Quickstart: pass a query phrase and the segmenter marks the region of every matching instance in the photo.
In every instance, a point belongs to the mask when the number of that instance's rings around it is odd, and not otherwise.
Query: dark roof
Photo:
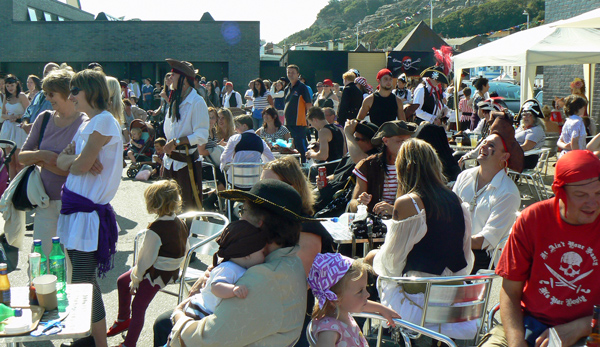
[[[448,45],[445,41],[427,25],[422,20],[394,49],[394,51],[404,51],[427,52],[432,52],[432,48],[438,48],[444,45]]]
[[[368,51],[362,44],[358,44],[360,45],[353,51],[356,52],[368,52]]]
[[[215,21],[211,14],[209,12],[205,12],[202,16],[200,20],[201,21]]]

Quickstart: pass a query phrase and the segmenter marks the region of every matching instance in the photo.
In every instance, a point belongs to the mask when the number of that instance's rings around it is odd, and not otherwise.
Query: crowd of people
[[[483,346],[546,345],[551,326],[567,346],[588,334],[592,306],[599,303],[600,288],[593,278],[600,244],[592,232],[600,221],[600,135],[586,141],[596,130],[589,116],[583,81],[577,78],[571,85],[571,94],[544,108],[536,99],[525,100],[516,116],[507,110],[483,77],[473,81],[474,91],[464,85],[454,87],[445,69],[436,66],[425,69],[418,78],[379,70],[374,89],[355,68],[342,74],[343,90],[330,78],[316,83],[314,94],[294,64],[286,66],[286,76],[274,81],[258,78],[249,82],[246,92],[235,91],[232,81],[207,81],[189,62],[166,58],[171,70],[161,82],[124,80],[105,75],[99,63],[79,72],[64,64],[47,63],[40,78],[30,74],[25,93],[16,75],[0,75],[1,139],[13,141],[16,150],[7,171],[11,185],[23,178],[24,166],[40,168],[40,183],[50,203],[35,208],[33,239],[40,239],[49,254],[52,237],[59,236],[68,256],[68,282],[93,284],[92,337],[74,341],[70,346],[107,346],[107,338],[127,331],[122,346],[135,347],[145,324],[144,314],[158,291],[179,277],[179,269],[189,248],[187,224],[176,216],[182,211],[213,210],[224,214],[217,199],[230,200],[240,205],[217,240],[219,248],[208,272],[193,287],[188,298],[154,322],[154,346],[307,346],[306,327],[320,346],[369,346],[351,313],[371,312],[380,314],[394,327],[393,317],[419,323],[426,294],[424,288],[381,284],[373,301],[368,300],[371,274],[389,276],[461,276],[492,268],[503,278],[500,299],[502,323],[483,339]],[[150,173],[135,179],[157,178],[144,192],[146,210],[157,217],[148,227],[135,265],[117,279],[118,305],[106,307],[98,283],[112,269],[119,230],[111,203],[119,187],[126,162],[142,173],[146,164]],[[334,240],[320,220],[362,210],[391,220],[383,244],[357,260],[335,251]],[[557,133],[558,158],[552,189],[555,195],[521,210],[521,194],[511,175],[536,166],[548,133]],[[260,180],[249,185],[232,183],[231,164],[264,164]],[[479,328],[470,322],[437,324],[436,329],[454,339],[473,339]],[[478,136],[471,151],[452,151],[448,137],[458,128],[464,130],[456,136]],[[7,223],[5,230],[9,240],[22,240],[24,232],[17,223]],[[217,181],[216,189],[203,189],[203,178]],[[324,164],[325,176],[311,168],[311,163]],[[107,330],[106,313],[117,318]],[[506,247],[493,258],[506,236]],[[476,160],[472,167],[464,168],[466,162]]]

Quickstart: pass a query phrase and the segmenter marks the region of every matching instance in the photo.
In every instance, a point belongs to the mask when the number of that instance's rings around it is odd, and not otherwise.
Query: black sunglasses
[[[72,87],[70,90],[70,94],[74,96],[78,95],[81,90],[80,88],[76,87]]]

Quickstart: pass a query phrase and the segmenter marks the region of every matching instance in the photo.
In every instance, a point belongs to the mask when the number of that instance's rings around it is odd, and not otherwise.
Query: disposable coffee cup
[[[57,278],[55,275],[47,274],[35,278],[33,281],[40,306],[44,307],[46,311],[47,310],[52,310],[56,309],[58,304],[57,299],[57,293],[56,286]]]

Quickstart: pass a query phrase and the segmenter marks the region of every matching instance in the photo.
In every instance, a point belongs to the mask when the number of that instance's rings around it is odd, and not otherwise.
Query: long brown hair
[[[446,180],[443,174],[443,167],[434,148],[428,143],[422,140],[413,138],[408,140],[403,143],[398,153],[396,160],[396,168],[398,175],[398,196],[414,193],[422,199],[427,211],[428,216],[438,219],[448,220],[452,217],[450,207],[452,203],[456,201],[454,194],[445,184]]]
[[[217,119],[217,135],[222,139],[226,141],[233,135],[235,134],[235,126],[234,122],[233,115],[229,109],[225,108],[220,108],[217,112],[218,115],[223,115],[227,124],[224,129],[220,127]]]
[[[289,156],[270,161],[264,166],[264,170],[271,170],[279,176],[282,181],[289,184],[300,194],[302,201],[302,213],[308,216],[312,216],[314,213],[315,196],[311,185],[307,177],[302,172],[297,159]]]

